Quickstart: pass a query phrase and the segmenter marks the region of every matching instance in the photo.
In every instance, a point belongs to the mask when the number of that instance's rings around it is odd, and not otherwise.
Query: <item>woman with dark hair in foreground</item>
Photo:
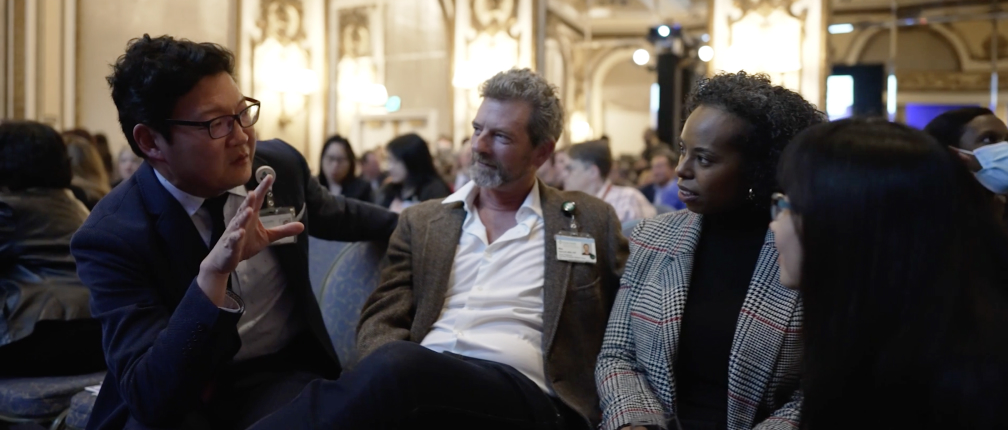
[[[990,204],[979,184],[953,154],[925,134],[902,125],[864,120],[844,120],[811,128],[797,137],[782,157],[779,180],[786,194],[775,196],[773,229],[780,255],[781,283],[801,290],[804,306],[804,355],[802,427],[813,430],[861,428],[1004,429],[1008,417],[1008,240],[985,205]]]

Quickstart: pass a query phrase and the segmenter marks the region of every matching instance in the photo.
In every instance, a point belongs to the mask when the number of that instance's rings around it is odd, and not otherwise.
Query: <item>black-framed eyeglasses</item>
[[[207,121],[193,121],[170,119],[164,120],[167,124],[198,127],[205,127],[211,138],[216,139],[228,136],[233,132],[234,124],[237,121],[242,128],[248,128],[255,124],[259,119],[260,107],[261,103],[256,99],[245,97],[245,102],[251,103],[236,115],[225,115],[211,119]]]
[[[774,193],[771,197],[771,219],[776,220],[779,215],[785,210],[793,209],[789,201],[787,196],[781,193]]]

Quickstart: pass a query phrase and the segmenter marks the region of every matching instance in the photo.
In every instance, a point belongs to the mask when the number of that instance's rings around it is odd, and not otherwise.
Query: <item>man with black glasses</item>
[[[88,429],[157,428],[244,428],[294,398],[311,379],[338,377],[341,370],[307,277],[308,234],[335,241],[387,240],[397,224],[397,216],[377,206],[333,196],[314,180],[303,156],[281,140],[257,141],[253,126],[259,118],[260,102],[243,95],[234,80],[234,56],[220,45],[146,35],[131,42],[108,78],[123,131],[134,153],[146,160],[137,172],[103,199],[71,242],[80,277],[92,293],[91,312],[101,321],[108,373],[89,420]]]

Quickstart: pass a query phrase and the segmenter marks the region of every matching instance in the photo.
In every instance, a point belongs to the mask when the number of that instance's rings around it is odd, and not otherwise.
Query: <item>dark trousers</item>
[[[196,430],[244,429],[285,405],[298,396],[309,383],[332,373],[326,353],[311,334],[306,331],[292,340],[289,346],[276,353],[233,364],[216,377],[211,386],[210,400],[202,407],[186,415],[181,424],[168,427],[155,427],[147,426],[130,417],[124,429],[133,430],[176,429]]]
[[[67,321],[45,320],[36,322],[31,334],[24,338],[0,347],[0,377],[28,377],[81,375],[101,371],[106,369],[102,345],[101,323],[93,319],[79,319]]]
[[[448,353],[437,353],[412,342],[399,341],[385,345],[366,357],[351,371],[345,372],[338,381],[314,381],[291,403],[257,423],[253,429],[399,429],[414,428],[463,429],[537,429],[550,430],[587,429],[589,424],[567,406],[545,394],[535,383],[510,366]]]

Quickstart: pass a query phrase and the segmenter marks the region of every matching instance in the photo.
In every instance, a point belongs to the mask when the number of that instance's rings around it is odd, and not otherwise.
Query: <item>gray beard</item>
[[[495,169],[486,167],[475,161],[470,168],[470,175],[473,182],[478,186],[484,188],[497,188],[509,181],[507,175],[499,167]]]

